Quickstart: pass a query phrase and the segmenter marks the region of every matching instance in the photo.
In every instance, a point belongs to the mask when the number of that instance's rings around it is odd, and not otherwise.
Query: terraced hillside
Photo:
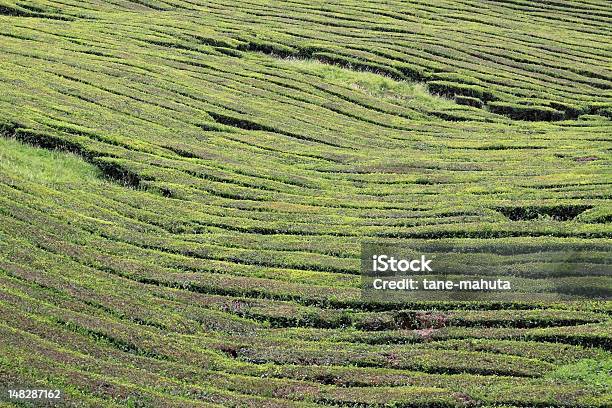
[[[612,235],[612,5],[609,1],[441,0],[400,1],[126,0],[0,1],[0,287],[0,406],[29,405],[7,400],[6,387],[63,389],[60,406],[131,407],[291,407],[295,406],[422,407],[502,406],[509,407],[603,407],[611,405],[612,305],[610,301],[457,303],[447,302],[378,303],[361,297],[360,244],[365,241],[400,242],[410,239],[493,245],[578,245],[609,249]]]

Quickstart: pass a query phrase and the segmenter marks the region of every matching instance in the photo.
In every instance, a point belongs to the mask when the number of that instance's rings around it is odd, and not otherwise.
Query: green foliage
[[[547,375],[548,378],[559,380],[568,380],[578,382],[593,387],[597,387],[603,390],[609,390],[612,386],[612,359],[602,360],[586,359],[578,361],[574,364],[564,365],[559,367],[555,370]]]
[[[459,302],[419,300],[397,302],[373,301],[361,296],[360,243],[411,240],[432,247],[578,248],[600,262],[612,236],[610,202],[610,51],[602,41],[608,33],[609,2],[546,1],[536,9],[525,1],[483,2],[313,2],[137,0],[111,3],[1,0],[0,17],[0,387],[18,383],[65,390],[65,406],[241,407],[348,406],[371,407],[517,407],[609,407],[612,301],[546,300]],[[527,258],[524,266],[513,271],[527,295],[545,288],[546,263]],[[558,270],[558,288],[584,288],[585,280]],[[585,276],[589,291],[605,286],[603,279]],[[493,258],[476,267],[490,268]]]

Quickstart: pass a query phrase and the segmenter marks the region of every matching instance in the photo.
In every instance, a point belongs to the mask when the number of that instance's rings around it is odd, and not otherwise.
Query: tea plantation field
[[[612,231],[612,3],[605,0],[360,0],[0,0],[0,407],[39,405],[8,399],[7,388],[62,389],[58,407],[612,407],[612,301],[597,300],[533,302],[373,302],[361,297],[360,246],[363,241],[392,242],[415,240],[463,244],[570,246],[611,249]]]

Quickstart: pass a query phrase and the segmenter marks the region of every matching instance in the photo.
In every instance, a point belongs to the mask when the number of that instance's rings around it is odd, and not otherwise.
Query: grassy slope
[[[288,406],[338,404],[418,406],[458,406],[504,404],[511,406],[604,406],[609,403],[610,303],[505,304],[495,305],[412,304],[403,312],[362,301],[359,290],[359,244],[363,239],[392,240],[409,238],[502,241],[507,243],[608,244],[611,235],[610,176],[610,21],[612,11],[605,1],[557,1],[538,8],[521,1],[401,2],[280,2],[116,1],[0,2],[0,125],[7,138],[0,141],[0,383],[66,388],[68,404],[91,406]],[[448,326],[425,335],[426,319],[412,312],[420,308],[444,315]]]

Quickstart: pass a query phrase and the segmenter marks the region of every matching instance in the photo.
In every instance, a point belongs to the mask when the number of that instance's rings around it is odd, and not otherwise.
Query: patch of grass
[[[280,59],[282,65],[287,65],[304,73],[317,75],[325,81],[363,92],[373,97],[393,99],[400,101],[404,100],[413,101],[419,105],[438,108],[446,107],[454,105],[450,100],[431,94],[424,83],[409,81],[397,80],[380,73],[363,70],[354,70],[322,62],[315,59],[290,58]]]
[[[561,366],[546,375],[547,378],[561,380],[567,380],[584,384],[593,387],[601,388],[603,390],[608,390],[612,389],[612,358],[602,360],[588,359],[584,359],[572,364]]]
[[[24,144],[14,139],[0,137],[0,173],[9,177],[47,185],[62,185],[69,184],[73,186],[88,183],[98,184],[103,183],[101,171],[95,166],[87,163],[77,155],[70,153],[43,149]]]

